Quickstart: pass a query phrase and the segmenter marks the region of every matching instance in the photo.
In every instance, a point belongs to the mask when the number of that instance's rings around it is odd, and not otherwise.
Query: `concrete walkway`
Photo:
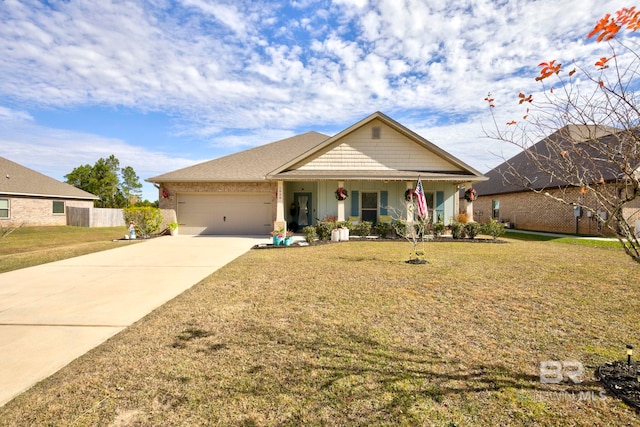
[[[247,251],[255,244],[270,242],[266,237],[226,237],[166,236],[134,244],[124,241],[114,243],[115,249],[0,274],[0,406],[114,335]]]

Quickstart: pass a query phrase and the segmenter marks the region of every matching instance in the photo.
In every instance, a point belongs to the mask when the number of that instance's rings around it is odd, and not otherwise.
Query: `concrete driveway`
[[[134,244],[124,241],[114,243],[115,249],[33,267],[0,274],[0,406],[114,335],[247,251],[255,244],[268,243],[271,239],[254,237],[192,236],[166,236]]]

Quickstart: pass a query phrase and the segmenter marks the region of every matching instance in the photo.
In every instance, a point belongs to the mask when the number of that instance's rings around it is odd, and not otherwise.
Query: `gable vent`
[[[381,137],[381,128],[377,126],[373,127],[372,128],[372,139],[380,139]]]

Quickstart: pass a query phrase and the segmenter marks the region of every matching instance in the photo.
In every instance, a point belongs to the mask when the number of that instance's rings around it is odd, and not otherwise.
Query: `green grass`
[[[620,242],[616,240],[602,240],[597,238],[581,237],[565,237],[551,236],[536,234],[513,232],[507,230],[505,233],[505,237],[510,239],[524,241],[530,241],[547,242],[595,247],[606,248],[613,248],[622,249],[622,246]]]
[[[599,399],[601,387],[592,374],[596,366],[615,358],[624,359],[624,345],[637,337],[638,290],[638,266],[619,249],[595,248],[542,242],[509,240],[509,244],[426,243],[428,265],[406,265],[411,246],[405,242],[350,242],[295,249],[251,251],[1,408],[0,425],[119,426],[191,425],[282,426],[315,425],[473,426],[484,425],[636,425],[639,415],[611,397]],[[586,367],[583,384],[540,384],[539,363],[545,360],[577,360]],[[570,399],[581,392],[599,397],[594,401]]]
[[[117,247],[120,243],[114,243],[113,240],[122,238],[127,232],[126,227],[116,227],[94,228],[63,226],[49,227],[24,227],[16,230],[0,240],[0,273],[59,260]]]

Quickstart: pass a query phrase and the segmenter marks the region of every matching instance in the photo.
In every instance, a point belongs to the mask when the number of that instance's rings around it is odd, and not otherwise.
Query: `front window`
[[[492,218],[497,219],[499,219],[500,215],[499,210],[500,212],[500,204],[499,200],[492,200]]]
[[[0,199],[0,219],[6,218],[10,218],[9,212],[10,214],[9,205],[9,199]]]
[[[53,201],[53,210],[52,210],[54,215],[64,215],[65,211],[65,205],[64,201]]]

